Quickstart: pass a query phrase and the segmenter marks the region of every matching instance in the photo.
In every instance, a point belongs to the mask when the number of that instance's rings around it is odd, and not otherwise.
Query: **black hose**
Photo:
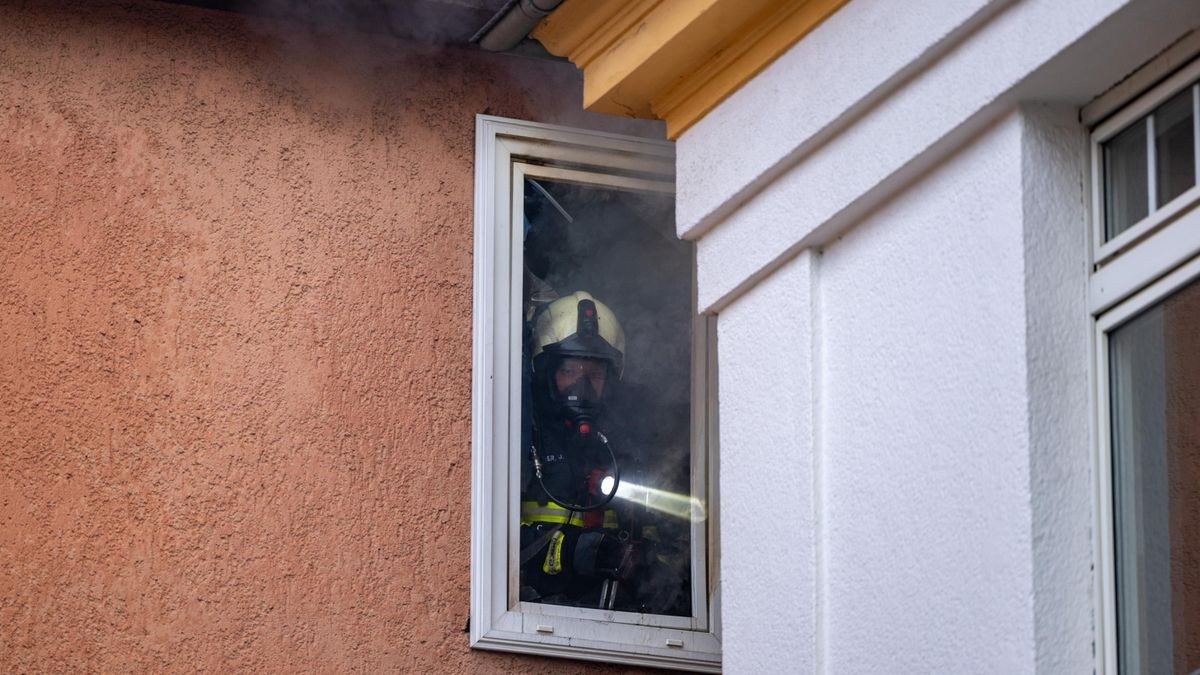
[[[615,496],[620,482],[620,469],[614,452],[607,438],[604,434],[597,432],[598,437],[610,454],[612,475],[614,482],[611,490],[600,503],[588,506],[574,504],[561,500],[552,494],[543,481],[541,461],[535,446],[530,445],[530,452],[534,466],[535,474],[543,491],[552,502],[565,509],[577,512],[585,512],[598,510],[607,506]]]

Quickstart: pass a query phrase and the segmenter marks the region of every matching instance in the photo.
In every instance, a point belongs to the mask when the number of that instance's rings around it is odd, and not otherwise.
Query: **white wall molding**
[[[856,0],[841,9],[735,94],[731,102],[717,107],[677,141],[680,180],[677,231],[682,238],[697,239],[748,198],[802,158],[853,124],[855,120],[953,47],[1014,0],[950,0],[934,3],[897,3],[891,0]],[[729,129],[752,129],[755,133],[729,133]],[[787,82],[787,95],[781,95],[781,83]],[[734,168],[739,179],[727,180]]]
[[[715,209],[728,214],[699,240],[700,306],[715,312],[801,249],[822,245],[957,148],[962,143],[1022,100],[1055,100],[1083,104],[1131,70],[1200,22],[1200,4],[1161,0],[1105,0],[1083,5],[1052,0],[1024,0],[1000,12],[896,91],[856,119],[840,133],[811,151],[743,202],[734,200]],[[702,168],[743,196],[756,175],[734,160],[724,164],[707,159]],[[700,124],[680,141],[680,176],[697,174],[688,146],[705,142]],[[700,213],[688,203],[696,192],[681,179],[680,213]],[[750,126],[739,136],[745,138],[770,131]],[[763,85],[786,91],[788,82],[767,82]],[[741,91],[721,106],[739,106]]]

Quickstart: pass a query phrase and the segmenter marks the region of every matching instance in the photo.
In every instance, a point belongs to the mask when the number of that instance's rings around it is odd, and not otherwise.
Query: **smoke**
[[[323,31],[344,31],[387,34],[398,38],[433,44],[466,44],[470,37],[505,5],[505,0],[168,0],[178,3],[260,17],[285,20]]]
[[[639,455],[656,456],[657,474],[643,477],[642,483],[672,490],[687,489],[689,476],[692,329],[692,244],[678,240],[673,234],[673,198],[670,194],[638,193],[539,180],[575,219],[571,224],[541,195],[531,190],[526,202],[531,227],[526,246],[526,263],[531,273],[562,295],[583,289],[611,307],[623,326],[627,341],[624,376],[611,412],[641,447]]]
[[[528,273],[560,296],[585,290],[612,309],[624,329],[626,340],[624,374],[607,401],[606,427],[620,456],[622,483],[628,503],[646,502],[652,495],[663,508],[646,508],[642,518],[656,532],[654,561],[641,580],[648,594],[667,594],[655,601],[659,612],[690,614],[690,594],[678,590],[690,588],[690,538],[692,521],[705,518],[703,505],[691,499],[693,329],[696,318],[692,289],[693,245],[674,237],[674,195],[616,189],[537,179],[544,192],[527,184],[525,210],[528,221],[524,252]],[[545,293],[545,287],[527,284],[527,288]]]
[[[634,119],[583,111],[582,75],[570,62],[548,54],[530,39],[527,46],[537,47],[500,54],[483,52],[470,43],[470,38],[506,5],[507,0],[162,0],[168,3],[233,13],[241,18],[239,30],[259,38],[255,46],[270,49],[272,59],[286,63],[297,73],[293,82],[321,101],[353,106],[397,82],[429,87],[430,82],[418,83],[413,80],[445,78],[445,70],[458,71],[444,85],[457,99],[478,101],[467,111],[659,139],[666,137],[662,121]],[[469,85],[455,85],[463,74]]]

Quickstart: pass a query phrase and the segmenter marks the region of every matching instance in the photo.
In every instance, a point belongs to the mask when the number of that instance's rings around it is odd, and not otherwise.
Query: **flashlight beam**
[[[622,480],[617,488],[615,497],[644,506],[649,509],[683,520],[689,520],[693,522],[703,522],[707,517],[705,506],[699,499],[688,495],[671,492]]]

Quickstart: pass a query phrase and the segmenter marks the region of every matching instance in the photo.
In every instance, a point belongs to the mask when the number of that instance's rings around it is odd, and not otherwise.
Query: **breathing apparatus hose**
[[[607,438],[604,434],[597,431],[596,434],[610,455],[613,483],[611,490],[607,493],[599,503],[586,506],[572,503],[558,498],[548,489],[543,480],[543,465],[535,446],[530,444],[530,454],[534,467],[534,472],[543,491],[552,502],[565,509],[577,512],[586,512],[598,510],[606,507],[616,495],[620,480],[620,469],[614,452]]]

